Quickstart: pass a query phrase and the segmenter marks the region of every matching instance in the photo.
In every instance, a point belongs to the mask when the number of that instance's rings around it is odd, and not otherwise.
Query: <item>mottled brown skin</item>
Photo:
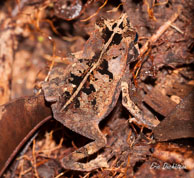
[[[85,171],[89,171],[101,167],[108,167],[107,160],[99,155],[97,158],[87,163],[80,163],[79,160],[93,154],[106,145],[106,139],[99,129],[99,122],[107,116],[113,109],[118,99],[121,90],[120,83],[128,68],[128,63],[134,56],[134,41],[136,33],[129,23],[126,14],[123,14],[117,21],[113,20],[106,20],[101,18],[97,21],[95,30],[86,43],[82,53],[76,63],[67,67],[68,68],[58,67],[52,69],[48,81],[43,83],[43,89],[46,100],[51,103],[54,118],[70,129],[94,141],[75,151],[61,160],[62,166],[66,169]]]

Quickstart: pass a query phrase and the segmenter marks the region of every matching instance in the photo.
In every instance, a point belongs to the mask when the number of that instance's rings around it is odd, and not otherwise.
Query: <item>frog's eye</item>
[[[137,43],[138,39],[138,33],[136,33],[134,41],[134,43]]]

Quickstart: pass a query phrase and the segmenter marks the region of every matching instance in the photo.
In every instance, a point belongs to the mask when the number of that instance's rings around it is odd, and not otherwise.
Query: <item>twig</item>
[[[105,0],[105,1],[102,6],[99,7],[97,11],[98,12],[96,12],[92,15],[85,19],[79,21],[84,22],[90,20],[92,18],[97,15],[102,8],[107,4],[108,0]]]
[[[179,32],[179,33],[183,34],[185,33],[176,26],[172,24],[170,26]]]
[[[14,178],[15,176],[15,171],[18,166],[19,162],[21,161],[20,158],[22,158],[23,159],[25,155],[24,155],[27,151],[34,139],[37,137],[38,133],[39,132],[35,133],[34,135],[28,142],[23,149],[19,154],[19,159],[16,160],[16,164],[14,166],[14,170],[11,176],[11,178]],[[23,165],[22,168],[23,170]],[[23,172],[22,170],[21,172]]]
[[[35,148],[36,144],[34,143],[36,143],[34,138],[33,142],[33,146],[32,150],[33,156],[33,165],[34,169],[35,177],[39,178],[38,171],[37,172],[36,158],[36,153]]]
[[[143,46],[140,50],[140,56],[141,56],[148,50],[148,46],[151,44],[155,43],[158,39],[171,25],[177,18],[181,12],[181,8],[179,6],[178,11],[179,12],[177,12],[171,16],[171,18],[160,27],[154,35],[152,35],[152,36]]]

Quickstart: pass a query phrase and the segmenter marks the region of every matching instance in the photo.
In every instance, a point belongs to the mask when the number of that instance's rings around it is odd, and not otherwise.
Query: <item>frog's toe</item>
[[[108,168],[109,166],[107,162],[107,159],[101,155],[98,155],[95,159],[88,162],[87,163],[75,162],[73,160],[69,160],[69,161],[65,158],[62,159],[61,162],[62,167],[65,169],[71,170],[84,171],[88,172],[99,168]]]

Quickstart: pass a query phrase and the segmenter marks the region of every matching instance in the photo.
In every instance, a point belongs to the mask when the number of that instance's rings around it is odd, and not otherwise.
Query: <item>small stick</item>
[[[181,12],[181,8],[179,6],[178,11],[179,12],[177,12],[171,16],[171,18],[160,27],[154,35],[152,35],[152,36],[143,46],[140,50],[140,56],[142,56],[147,50],[150,44],[151,44],[155,43],[158,39],[171,25],[177,18]]]
[[[174,25],[172,23],[170,26],[179,32],[179,33],[184,34],[184,32]]]
[[[37,170],[36,160],[36,156],[35,145],[36,141],[35,143],[35,138],[33,141],[32,153],[33,157],[33,163],[32,161],[33,164],[35,176],[36,178],[40,178]]]

